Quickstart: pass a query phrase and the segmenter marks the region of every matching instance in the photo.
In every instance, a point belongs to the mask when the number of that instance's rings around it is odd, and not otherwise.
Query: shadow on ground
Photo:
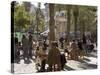
[[[68,70],[69,71],[74,70],[76,70],[66,65],[65,66],[64,68]]]

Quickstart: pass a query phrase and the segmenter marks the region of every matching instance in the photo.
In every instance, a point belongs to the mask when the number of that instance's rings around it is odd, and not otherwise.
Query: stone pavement
[[[97,52],[93,52],[87,56],[85,56],[83,60],[76,61],[74,60],[68,60],[65,66],[65,69],[63,70],[80,70],[93,69],[97,69]]]
[[[92,69],[96,69],[97,67],[97,52],[93,52],[87,56],[84,56],[86,57],[82,60],[77,61],[73,60],[67,60],[67,62],[64,69],[65,71],[76,70],[81,70]],[[29,64],[24,64],[24,60],[22,60],[21,59],[20,64],[18,64],[14,63],[14,69],[15,73],[32,73],[37,72],[35,64],[35,62],[31,60],[31,63]]]
[[[23,59],[22,61],[21,59],[20,64],[15,63],[14,65],[14,69],[15,73],[33,73],[37,71],[35,65],[34,61],[30,61],[32,62],[29,64],[25,64]]]

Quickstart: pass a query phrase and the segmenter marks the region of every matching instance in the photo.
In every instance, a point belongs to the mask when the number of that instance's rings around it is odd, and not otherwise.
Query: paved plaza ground
[[[79,61],[71,60],[67,60],[67,62],[64,69],[65,71],[69,71],[73,70],[71,71],[76,70],[83,70],[92,69],[96,69],[97,67],[97,51],[93,51],[95,52],[90,53],[86,56],[85,57],[83,60],[77,60]],[[15,73],[32,73],[37,72],[36,66],[35,65],[35,61],[31,60],[31,63],[29,64],[24,64],[24,60],[22,59],[21,58],[20,64],[14,63],[14,69]]]

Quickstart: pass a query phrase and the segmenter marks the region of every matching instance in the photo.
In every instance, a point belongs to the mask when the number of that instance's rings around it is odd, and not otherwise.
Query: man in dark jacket
[[[61,47],[63,50],[63,44],[64,38],[62,36],[59,40],[59,42],[61,43]]]
[[[32,60],[32,42],[33,44],[32,40],[33,42],[32,38],[33,38],[31,34],[29,34],[29,42],[28,40],[29,44],[28,42],[29,46],[29,56]]]
[[[25,64],[29,59],[28,52],[28,40],[25,35],[23,35],[22,40],[22,45],[24,53],[24,60]],[[26,61],[26,59],[27,59],[27,60]]]
[[[63,70],[66,62],[67,62],[65,57],[64,53],[60,55],[61,59],[61,70]]]

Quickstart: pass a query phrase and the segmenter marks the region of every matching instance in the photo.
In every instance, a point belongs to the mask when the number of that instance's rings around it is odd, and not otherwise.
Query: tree
[[[71,6],[69,5],[66,6],[67,16],[67,33],[65,41],[68,45],[70,38],[70,32],[71,20]]]
[[[14,16],[14,26],[15,30],[20,31],[28,29],[30,24],[30,16],[28,12],[26,11],[25,10],[25,6],[24,8],[23,4],[19,4],[15,7]]]
[[[78,17],[79,13],[78,6],[73,6],[73,10],[74,22],[74,32],[75,40],[77,37],[77,31],[78,21]]]
[[[64,5],[60,4],[55,4],[55,11],[59,11],[60,13],[61,10],[65,10],[66,9],[66,5],[62,4]]]
[[[96,7],[90,6],[80,6],[79,9],[79,25],[78,25],[80,32],[81,32],[80,37],[82,37],[83,33],[87,32],[90,31],[88,32],[93,32],[97,31],[97,24],[96,19],[97,21],[96,11]]]
[[[36,9],[35,7],[36,14],[35,12],[36,16],[35,14],[36,20],[35,18],[36,23],[36,27],[37,35],[37,40],[38,38],[38,33],[40,33],[44,31],[45,29],[45,24],[44,15],[42,11],[43,10],[39,8],[41,8],[41,3],[38,3],[38,7]]]
[[[29,2],[23,2],[24,8],[25,6],[25,11],[29,12],[30,11],[31,3]]]
[[[49,7],[49,18],[50,16],[49,24],[49,28],[50,32],[49,33],[49,38],[51,44],[51,41],[55,41],[55,26],[54,13],[54,4],[51,4],[50,2]]]
[[[39,32],[43,32],[44,30],[45,25],[44,21],[45,23],[43,11],[45,10],[42,11],[42,9],[40,9],[41,5],[41,3],[38,3],[38,7],[36,11],[37,16],[36,14],[37,22],[37,26],[38,24],[37,29]]]

